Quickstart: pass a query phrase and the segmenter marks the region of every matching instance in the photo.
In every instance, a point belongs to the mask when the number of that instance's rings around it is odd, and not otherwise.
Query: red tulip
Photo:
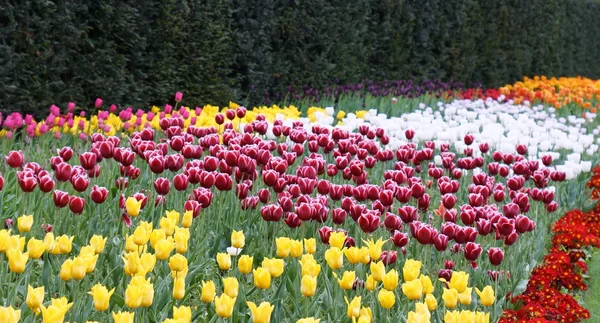
[[[415,134],[415,131],[411,129],[407,129],[405,132],[405,135],[408,140],[412,140]]]
[[[542,163],[547,167],[551,165],[552,163],[552,156],[550,155],[545,155],[541,157]]]
[[[299,217],[294,213],[290,212],[286,214],[284,221],[290,228],[295,228],[299,227],[302,223],[302,222]]]
[[[174,188],[178,191],[184,191],[188,188],[189,180],[188,182],[188,177],[184,174],[178,174],[174,176],[173,180],[173,184]]]
[[[391,251],[383,251],[380,257],[380,259],[383,263],[386,266],[394,264],[397,260],[397,251],[393,250],[389,250]]]
[[[41,191],[46,193],[52,191],[53,187],[54,189],[55,184],[51,177],[48,175],[46,175],[39,178],[39,187]]]
[[[231,190],[232,188],[232,181],[231,177],[227,174],[223,173],[219,173],[215,178],[215,186],[218,190],[222,191]]]
[[[513,218],[519,214],[520,210],[518,205],[514,203],[508,203],[503,206],[503,214],[508,218]]]
[[[335,208],[332,212],[332,219],[335,224],[339,225],[343,223],[344,223],[345,220],[347,216],[347,212],[343,209],[339,208]]]
[[[165,195],[169,193],[170,189],[170,183],[168,179],[162,177],[158,178],[154,181],[154,187],[156,191],[159,195]]]
[[[419,217],[417,213],[417,209],[411,206],[407,205],[403,206],[398,209],[398,214],[403,222],[406,223],[410,223],[417,220]]]
[[[193,217],[195,218],[200,215],[201,207],[200,203],[194,200],[189,200],[185,202],[184,206],[184,210],[189,211],[193,211]]]
[[[156,174],[160,174],[164,171],[165,167],[165,158],[162,156],[154,156],[149,159],[148,163],[151,171]]]
[[[492,265],[497,266],[501,264],[503,260],[504,256],[502,249],[498,248],[490,248],[488,251],[488,256],[489,260]]]
[[[419,222],[412,222],[410,225],[412,236],[420,243],[425,245],[433,243],[436,236],[437,236],[438,232],[433,228],[429,225],[425,225]]]
[[[73,150],[69,147],[63,147],[58,151],[58,155],[63,159],[63,161],[67,162],[72,158],[73,154]]]
[[[523,144],[520,144],[516,145],[516,151],[521,155],[525,155],[527,152],[527,146]]]
[[[55,190],[54,192],[53,190],[53,200],[56,207],[61,208],[65,207],[69,202],[69,196],[67,192],[64,192],[59,190]]]
[[[32,192],[38,184],[34,174],[32,172],[28,171],[21,171],[17,173],[17,180],[23,192]]]
[[[323,243],[328,245],[330,236],[333,231],[333,229],[327,226],[321,227],[318,231],[320,238]]]
[[[117,189],[122,190],[128,187],[129,182],[127,178],[123,177],[120,177],[115,180],[115,185]]]
[[[222,125],[224,123],[225,117],[222,113],[218,113],[215,117],[215,121],[218,125]]]
[[[474,261],[479,257],[482,252],[482,249],[480,245],[476,243],[470,242],[468,242],[465,246],[464,255],[466,259],[470,261]]]
[[[508,246],[512,245],[513,244],[517,241],[519,236],[517,232],[512,232],[512,233],[505,237],[504,240],[505,244]]]
[[[395,246],[396,246],[399,248],[401,248],[407,245],[409,241],[409,240],[408,236],[404,233],[400,232],[401,231],[396,230],[391,238]]]
[[[0,173],[0,192],[3,188],[5,183],[5,181],[2,175]]]
[[[89,185],[89,179],[84,175],[83,175],[76,174],[71,177],[71,183],[73,187],[76,191],[81,192],[85,191]]]
[[[85,204],[85,199],[75,196],[70,196],[69,201],[69,208],[73,213],[77,214],[81,214],[84,208]]]
[[[97,160],[98,156],[94,153],[90,152],[87,152],[80,154],[79,159],[80,157],[80,163],[82,167],[86,170],[90,170],[94,168],[97,162]]]
[[[105,187],[100,187],[96,185],[94,185],[90,194],[90,196],[91,200],[95,202],[96,204],[100,204],[104,202],[107,198],[109,192],[108,191]]]
[[[448,237],[443,234],[439,234],[435,237],[434,242],[434,246],[437,251],[445,251],[447,248],[448,241]]]
[[[263,206],[261,209],[261,215],[265,221],[271,222],[275,222],[280,220],[283,215],[283,210],[280,206],[271,204],[269,205]]]
[[[457,199],[453,194],[449,193],[442,195],[442,203],[445,209],[451,209],[455,206]]]

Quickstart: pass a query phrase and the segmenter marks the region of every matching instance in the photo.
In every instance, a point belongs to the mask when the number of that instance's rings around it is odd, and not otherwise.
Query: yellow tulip
[[[464,292],[468,285],[469,278],[469,274],[465,272],[459,272],[453,271],[449,285],[449,288],[454,289],[456,289],[458,293],[460,293]]]
[[[308,318],[299,319],[296,323],[320,323],[320,319],[316,319],[312,317]]]
[[[136,217],[139,215],[141,209],[142,201],[142,200],[138,201],[135,197],[128,197],[126,200],[125,205],[126,211],[129,216]]]
[[[240,230],[240,231],[233,230],[231,236],[231,243],[232,247],[240,249],[244,247],[245,245],[245,237],[243,231]]]
[[[150,234],[150,244],[152,248],[157,249],[156,246],[158,242],[166,238],[167,237],[164,231],[160,229],[153,229]]]
[[[84,278],[86,273],[86,269],[87,267],[84,261],[81,257],[75,257],[73,260],[71,267],[71,277],[76,280],[80,280]]]
[[[38,314],[40,311],[40,306],[42,305],[44,298],[44,287],[33,288],[31,285],[28,285],[28,290],[26,298],[26,303],[29,309],[30,308],[34,313]]]
[[[412,311],[408,313],[407,323],[429,323],[430,321],[425,314],[417,313]]]
[[[92,287],[90,292],[87,293],[92,296],[93,300],[93,304],[96,311],[106,311],[109,307],[110,298],[113,294],[115,290],[114,287],[112,290],[108,291],[106,287],[98,283]]]
[[[280,238],[276,238],[276,246],[277,248],[276,253],[278,257],[283,258],[288,257],[291,249],[291,241],[289,238],[285,237],[278,237]]]
[[[481,304],[485,306],[492,306],[495,302],[495,295],[494,291],[492,287],[488,285],[481,292],[480,290],[476,288],[476,292],[480,299]]]
[[[21,317],[21,310],[15,310],[12,306],[6,307],[4,307],[0,306],[0,322],[9,323],[17,323],[20,321]]]
[[[437,307],[437,301],[435,297],[431,294],[427,294],[425,298],[425,302],[429,311],[434,311]]]
[[[395,303],[395,296],[393,292],[383,289],[379,291],[378,295],[378,299],[381,306],[386,309],[389,309],[393,307]]]
[[[308,275],[304,275],[301,280],[301,292],[303,296],[307,297],[311,297],[315,294],[317,286],[317,277],[312,276]]]
[[[3,229],[1,230],[0,231],[0,252],[5,252],[8,250],[8,246],[7,242],[10,236],[10,231],[6,230],[7,229]]]
[[[179,277],[174,280],[173,294],[173,298],[176,300],[182,300],[185,295],[185,278],[183,277]]]
[[[173,310],[173,319],[181,323],[189,323],[191,322],[192,314],[191,308],[189,306],[185,306],[175,307],[174,305]],[[185,220],[185,215],[184,218]]]
[[[180,254],[176,254],[170,258],[169,262],[169,266],[172,271],[178,271],[176,272],[182,271],[188,267],[188,262],[186,258]]]
[[[317,263],[312,255],[313,254],[304,254],[300,260],[300,264],[302,268],[301,274],[302,276],[306,275],[310,275],[311,276],[316,277],[319,275],[321,268],[320,264]]]
[[[129,284],[126,289],[125,294],[125,305],[131,309],[135,309],[141,306],[141,304],[143,296],[143,289],[133,284]]]
[[[472,300],[472,288],[470,287],[468,288],[466,288],[464,292],[460,293],[458,299],[460,304],[465,305],[470,305]]]
[[[251,257],[247,255],[242,255],[239,259],[238,264],[238,268],[241,274],[247,274],[251,272],[252,271],[253,261],[253,257]]]
[[[90,240],[90,244],[94,249],[96,254],[99,254],[103,252],[107,239],[108,238],[104,238],[100,235],[93,235]]]
[[[369,264],[371,261],[371,259],[369,253],[369,248],[367,247],[363,247],[361,248],[360,249],[361,258],[360,262],[365,265]]]
[[[137,251],[141,248],[139,246],[135,244],[133,235],[127,235],[125,241],[125,251],[128,252],[139,252]],[[141,247],[144,248],[145,246]]]
[[[135,230],[133,236],[133,240],[136,245],[139,246],[146,245],[150,238],[150,232],[147,231],[145,227],[141,226],[138,226]]]
[[[156,258],[160,260],[165,260],[169,258],[173,250],[176,246],[175,242],[170,237],[168,238],[162,239],[155,243],[154,247],[155,251]]]
[[[411,281],[418,278],[420,273],[421,265],[422,265],[421,261],[411,260],[413,259],[407,259],[403,267],[403,276],[405,281]]]
[[[458,300],[459,293],[456,289],[450,288],[452,289],[444,289],[442,296],[443,301],[446,308],[454,309],[456,307]]]
[[[251,311],[253,323],[269,323],[272,311],[274,310],[274,306],[267,302],[263,302],[258,306],[252,302],[246,302]]]
[[[134,321],[135,313],[131,312],[123,312],[121,311],[117,313],[113,312],[112,315],[114,322],[115,323],[134,323]]]
[[[183,217],[181,221],[181,226],[185,228],[187,228],[191,227],[193,220],[193,211],[189,210],[187,211],[185,211]]]
[[[152,254],[148,253],[143,253],[142,255],[138,257],[138,270],[137,275],[145,276],[145,275],[153,270],[155,266],[156,262],[156,256]]]
[[[316,251],[316,239],[312,238],[308,239],[304,239],[304,248],[308,254],[314,254]]]
[[[490,313],[479,312],[475,312],[475,319],[474,323],[489,323],[489,321]]]
[[[66,296],[58,299],[52,299],[50,306],[46,308],[44,305],[41,305],[42,318],[44,323],[60,323],[64,321],[64,318],[69,309],[72,307],[73,303],[68,303]]]
[[[133,277],[130,284],[138,288],[142,294],[140,304],[139,306],[147,308],[151,306],[153,302],[154,292],[153,284],[149,282],[150,280],[138,275]]]
[[[372,291],[376,289],[378,284],[378,281],[374,279],[373,275],[371,274],[372,275],[368,275],[365,284],[365,288],[370,291]]]
[[[350,264],[356,264],[362,261],[362,256],[361,249],[356,247],[349,247],[351,248],[344,249],[344,254],[348,260]]]
[[[61,266],[60,272],[59,275],[61,280],[66,281],[72,279],[71,272],[73,261],[72,259],[66,259]]]
[[[268,270],[272,277],[278,277],[282,275],[284,271],[284,268],[285,264],[283,260],[284,259],[268,258],[264,258],[261,266]]]
[[[303,251],[303,245],[301,241],[297,240],[291,240],[291,244],[290,255],[295,258],[296,258],[301,256]]]
[[[342,249],[347,238],[345,232],[341,231],[337,232],[332,232],[330,236],[329,243],[330,247],[334,247],[337,248]]]
[[[471,311],[465,310],[464,310],[459,313],[459,322],[474,322],[475,320],[475,313]]]
[[[11,249],[5,252],[8,259],[10,271],[14,273],[23,273],[29,258],[28,252],[23,253],[20,251],[15,249]]]
[[[371,274],[374,280],[378,281],[382,281],[385,274],[385,266],[381,260],[377,262],[374,261],[370,263],[370,268]]]
[[[269,271],[261,267],[258,268],[253,270],[254,283],[256,287],[263,289],[267,289],[270,287],[271,283],[271,275]]]
[[[429,294],[433,293],[434,289],[434,288],[433,284],[429,276],[421,274],[419,278],[423,287],[423,293],[425,294]]]
[[[343,252],[338,248],[333,247],[328,249],[325,253],[325,258],[329,267],[333,270],[337,270],[343,266]]]
[[[229,277],[221,279],[223,283],[224,289],[224,293],[230,297],[232,298],[236,298],[238,294],[239,290],[239,284],[238,280],[234,277]]]
[[[420,319],[424,321],[422,322],[429,322],[431,317],[431,315],[428,308],[425,304],[421,302],[417,302],[416,304],[415,302],[415,310],[414,312],[420,315]]]
[[[355,271],[346,271],[343,273],[342,280],[338,279],[339,284],[342,289],[349,290],[353,288],[354,282],[356,278],[356,276]]]
[[[350,318],[358,318],[360,313],[361,297],[362,296],[355,296],[351,302],[348,301],[347,297],[344,297],[345,301],[347,305],[347,316]]]
[[[72,242],[74,238],[73,236],[71,237],[66,236],[68,235],[62,235],[58,237],[57,238],[55,242],[54,249],[58,249],[58,254],[67,254],[71,252],[72,248]]]
[[[22,252],[23,252],[25,245],[26,239],[25,237],[21,237],[17,235],[13,235],[15,236],[9,236],[6,242],[6,250],[16,250]]]
[[[129,253],[123,256],[122,258],[124,262],[124,270],[127,275],[132,276],[137,274],[140,268],[139,262],[140,263],[139,255],[135,252],[129,252]]]
[[[17,219],[17,226],[20,232],[24,233],[30,231],[34,221],[33,215],[24,215],[18,218]]]
[[[383,285],[385,289],[389,290],[393,290],[398,286],[399,276],[396,270],[394,268],[384,275],[383,280]]]
[[[367,246],[369,249],[369,255],[371,258],[371,260],[376,261],[380,259],[382,252],[382,248],[385,243],[388,240],[385,240],[385,241],[380,238],[376,241],[375,242],[372,238],[368,241],[363,240],[363,241]]]
[[[444,316],[444,323],[460,323],[459,318],[459,311],[455,311],[457,310],[453,311],[446,311],[445,315]]]
[[[207,282],[203,281],[202,283],[201,300],[205,303],[210,303],[214,300],[216,293],[216,289],[215,285],[213,281],[209,281]]]
[[[216,257],[219,268],[220,269],[225,271],[230,269],[231,267],[231,256],[227,253],[217,253],[217,257]]]
[[[174,238],[176,246],[176,252],[179,253],[183,253],[187,252],[188,248],[188,243],[190,236],[188,229],[184,228],[177,228],[174,234]]]
[[[180,217],[180,213],[174,210],[171,211],[166,211],[165,213],[165,217],[170,220],[172,220],[175,224],[176,227],[179,223]]]
[[[162,217],[159,222],[160,229],[164,232],[166,236],[172,236],[173,233],[177,225],[176,221],[174,219],[170,219],[166,217]]]
[[[371,310],[370,307],[362,307],[359,313],[359,318],[357,323],[359,322],[362,323],[371,323],[373,319],[373,315]]]
[[[42,240],[34,239],[36,238],[30,238],[27,244],[27,250],[30,258],[35,259],[39,259],[43,254],[46,250],[46,246]]]
[[[422,285],[420,280],[416,279],[402,284],[402,290],[409,300],[417,300],[421,298],[422,296]]]
[[[219,317],[224,318],[228,318],[232,315],[233,309],[236,299],[235,297],[233,298],[230,297],[225,293],[220,296],[214,299],[216,312]]]

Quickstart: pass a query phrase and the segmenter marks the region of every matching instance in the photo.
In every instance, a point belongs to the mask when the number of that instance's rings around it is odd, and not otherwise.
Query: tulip
[[[374,279],[373,275],[368,275],[365,283],[365,287],[367,290],[372,291],[376,289],[378,284],[378,281]]]
[[[44,295],[44,287],[33,288],[31,285],[28,285],[27,295],[26,300],[27,307],[31,309],[34,313],[38,314],[40,311],[40,307],[43,303]]]
[[[271,275],[269,271],[261,267],[258,268],[253,270],[254,282],[255,286],[262,289],[267,289],[270,287],[271,283]]]
[[[61,266],[60,272],[59,275],[61,280],[66,281],[70,280],[72,279],[71,272],[73,261],[72,259],[66,259]]]
[[[128,215],[133,217],[137,217],[139,214],[141,209],[142,201],[138,201],[135,197],[128,197],[126,201],[125,202],[125,208]]]
[[[139,286],[130,283],[127,287],[125,293],[125,305],[131,309],[135,309],[140,307],[142,302],[144,289]]]
[[[302,276],[307,275],[309,275],[313,277],[317,277],[320,272],[321,268],[320,264],[317,263],[314,258],[311,254],[304,254],[300,260],[300,264],[302,268],[301,274]]]
[[[33,215],[24,215],[18,218],[17,219],[17,226],[20,232],[28,232],[30,231],[33,224],[34,218],[33,220]]]
[[[289,255],[291,248],[291,239],[290,239],[286,237],[278,237],[280,238],[276,238],[276,244],[277,248],[276,253],[278,257],[283,258],[287,257]]]
[[[78,197],[74,196],[70,196],[69,199],[69,208],[73,213],[77,214],[81,214],[85,206],[85,199]]]
[[[180,272],[186,270],[188,266],[188,264],[187,259],[183,256],[179,254],[176,254],[170,258],[169,261],[169,266],[172,271]]]
[[[329,248],[325,253],[325,258],[329,267],[333,270],[337,270],[343,266],[343,252],[338,248],[332,247],[334,248]]]
[[[230,269],[231,267],[231,257],[229,254],[225,253],[217,253],[217,257],[216,257],[219,268],[220,269],[225,271]]]
[[[80,280],[84,278],[86,273],[86,265],[83,258],[79,257],[75,257],[71,265],[71,278],[76,280]]]
[[[446,308],[454,309],[457,305],[459,294],[459,293],[456,289],[452,288],[450,289],[444,289],[442,296],[443,301]]]
[[[355,281],[356,277],[355,271],[346,271],[343,273],[342,280],[338,279],[339,284],[342,289],[347,290],[352,289]]]
[[[107,199],[109,191],[104,187],[99,187],[96,185],[94,185],[90,194],[90,198],[97,204],[101,204],[102,203]]]
[[[24,157],[22,152],[20,151],[10,151],[5,157],[5,159],[8,165],[12,168],[21,168],[24,162]]]
[[[317,286],[317,277],[315,276],[307,275],[303,275],[301,281],[301,292],[303,296],[307,297],[311,297],[315,294]]]
[[[41,305],[42,318],[44,323],[57,322],[63,322],[66,314],[69,310],[72,307],[73,303],[69,303],[65,297],[58,299],[52,299],[50,306],[46,308],[44,305]]]
[[[426,304],[429,311],[434,311],[437,307],[437,301],[435,297],[431,294],[427,294],[425,298],[425,304]]]
[[[1,322],[10,323],[17,323],[20,321],[21,317],[21,310],[15,310],[12,306],[6,307],[4,307],[0,306],[0,320]]]
[[[8,259],[9,264],[9,268],[11,272],[19,274],[24,272],[27,263],[29,259],[29,255],[28,252],[23,253],[17,249],[10,249],[6,251],[6,255]]]
[[[238,265],[238,267],[239,271],[243,274],[247,274],[251,272],[252,270],[253,261],[253,257],[251,257],[247,255],[244,255],[239,258]]]
[[[411,260],[413,259],[407,259],[403,267],[403,276],[405,281],[411,281],[416,279],[419,277],[420,271],[422,265],[421,261]]]
[[[239,285],[238,280],[234,277],[228,277],[222,279],[224,287],[224,293],[230,297],[234,298],[237,297],[239,289]]]
[[[449,311],[447,310],[444,316],[444,323],[460,323],[460,312],[456,310],[454,311]]]
[[[360,314],[361,298],[361,296],[355,296],[350,303],[346,297],[344,297],[344,298],[347,305],[347,316],[352,319],[353,318],[358,318]]]
[[[417,279],[415,279],[402,284],[402,290],[409,300],[416,300],[421,298],[423,293],[423,290],[421,281]]]
[[[312,238],[308,239],[304,239],[304,249],[305,249],[307,253],[312,254],[316,253],[316,239]]]
[[[378,295],[378,299],[381,306],[386,309],[389,309],[393,307],[395,303],[395,295],[393,292],[383,289],[379,291]]]
[[[39,259],[42,255],[47,249],[46,245],[44,241],[33,238],[32,238],[28,241],[27,246],[27,250],[30,258],[33,259]]]
[[[176,246],[176,252],[180,253],[184,253],[187,252],[188,248],[188,243],[190,236],[190,234],[189,229],[185,228],[176,228],[176,230],[174,234],[174,238]]]
[[[170,237],[168,239],[166,238],[161,239],[157,242],[156,242],[154,247],[155,251],[156,258],[160,260],[165,260],[169,258],[173,250],[176,246],[176,244]],[[163,232],[162,230],[158,230],[158,231]]]
[[[494,304],[495,300],[495,296],[493,288],[491,286],[487,286],[481,291],[475,287],[475,289],[480,299],[481,304],[485,306],[491,306]]]
[[[175,307],[174,305],[173,310],[173,319],[178,322],[183,323],[189,323],[191,322],[192,314],[191,308],[188,306],[183,306]]]
[[[252,319],[253,323],[269,323],[274,306],[267,302],[263,302],[258,306],[252,302],[246,302],[251,311]]]
[[[342,249],[346,240],[346,233],[342,231],[338,232],[332,232],[330,235],[329,239],[329,243],[331,247],[335,247],[341,249]]]
[[[465,305],[469,305],[471,304],[472,294],[472,288],[468,287],[469,288],[466,288],[464,292],[460,293],[459,292],[458,299],[459,303]]]
[[[135,313],[131,312],[123,312],[121,311],[117,313],[113,312],[112,315],[114,322],[115,323],[134,323],[134,319]]]
[[[316,319],[312,317],[308,318],[299,319],[296,323],[320,323],[320,319]]]
[[[94,307],[96,311],[106,311],[108,308],[110,299],[115,290],[114,287],[112,290],[108,291],[106,287],[101,285],[98,283],[93,286],[88,294],[92,296],[93,300]]]
[[[268,258],[264,258],[262,263],[262,267],[268,270],[272,277],[279,277],[284,271],[284,267],[285,263],[284,263],[283,259]]]
[[[178,277],[174,279],[173,295],[173,299],[178,300],[182,300],[185,295],[185,277]]]
[[[504,256],[502,249],[498,248],[490,248],[488,251],[488,256],[489,260],[492,265],[497,266],[501,264]]]
[[[239,231],[233,230],[231,236],[231,245],[236,248],[240,249],[244,247],[245,245],[245,237],[243,231]]]
[[[69,197],[68,193],[59,190],[55,190],[53,193],[53,200],[56,207],[61,208],[65,207],[69,202]]]
[[[382,248],[385,243],[387,240],[385,241],[380,238],[376,242],[371,239],[368,241],[363,241],[367,246],[369,249],[369,255],[371,259],[375,261],[380,259],[382,252]]]
[[[203,281],[202,284],[201,296],[201,300],[205,303],[210,303],[214,300],[216,293],[216,289],[215,285],[213,281],[209,281],[207,282]]]
[[[228,318],[232,315],[233,309],[236,299],[235,297],[233,298],[230,297],[225,293],[220,296],[214,299],[216,312],[219,317],[224,318]]]

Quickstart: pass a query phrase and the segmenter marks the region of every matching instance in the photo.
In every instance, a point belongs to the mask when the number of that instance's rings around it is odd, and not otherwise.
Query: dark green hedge
[[[491,87],[535,75],[581,75],[598,78],[600,71],[600,4],[596,1],[568,0],[204,0],[55,0],[4,0],[0,5],[0,110],[43,111],[52,103],[64,105],[68,100],[90,105],[96,97],[104,98],[105,102],[140,107],[171,100],[174,92],[180,90],[185,93],[184,104],[225,103],[231,99],[251,104],[262,102],[266,89],[273,93],[285,91],[288,85],[322,86],[333,80],[343,83],[365,79],[436,79],[483,83]]]

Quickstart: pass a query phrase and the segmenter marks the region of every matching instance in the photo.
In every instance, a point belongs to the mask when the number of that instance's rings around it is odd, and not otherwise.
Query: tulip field
[[[181,107],[182,92],[162,107],[118,107],[98,99],[89,107],[53,105],[42,121],[16,112],[1,117],[0,218],[0,322],[256,322],[411,322],[481,323],[494,322],[582,322],[591,315],[582,297],[589,281],[586,262],[600,245],[600,208],[594,205],[600,197],[600,167],[596,169],[600,139],[600,123],[595,112],[600,103],[600,81],[578,78],[549,79],[537,77],[496,89],[467,89],[437,84],[409,95],[404,83],[297,93],[278,105],[248,108],[232,102],[227,106]]]

